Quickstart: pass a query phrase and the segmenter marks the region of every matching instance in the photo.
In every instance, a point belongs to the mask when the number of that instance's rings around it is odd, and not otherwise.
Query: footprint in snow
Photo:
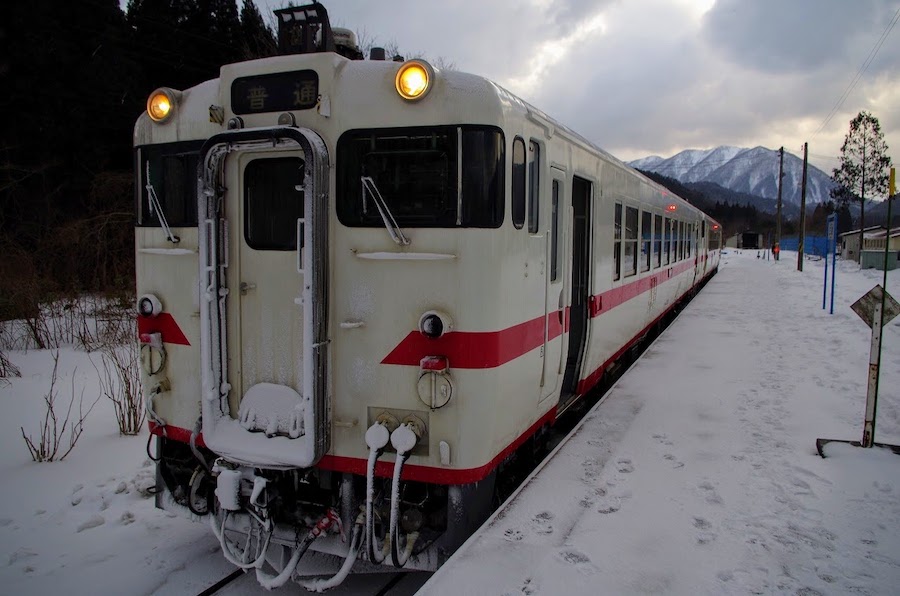
[[[81,492],[83,488],[83,484],[77,484],[73,489],[71,495],[71,502],[70,500],[72,506],[76,506],[80,504],[83,498]]]
[[[719,505],[723,504],[723,500],[717,492],[715,488],[709,481],[699,484],[698,486],[703,492],[706,502],[710,504]]]
[[[550,521],[555,517],[550,511],[544,511],[539,513],[533,518],[532,522],[538,534],[551,534],[553,531],[553,527]]]
[[[511,542],[516,542],[520,541],[524,538],[524,534],[520,530],[513,528],[509,528],[504,533],[504,539]]]
[[[560,553],[561,559],[566,562],[573,565],[588,563],[591,561],[589,557],[582,553],[574,551],[564,551]]]
[[[634,471],[634,467],[630,459],[622,459],[617,462],[617,471],[621,473],[630,473]]]
[[[93,515],[87,520],[78,526],[76,530],[77,533],[103,525],[105,523],[105,519],[99,514]]]
[[[672,454],[664,454],[663,458],[671,463],[673,469],[676,469],[684,467],[684,463],[677,460],[676,456]]]

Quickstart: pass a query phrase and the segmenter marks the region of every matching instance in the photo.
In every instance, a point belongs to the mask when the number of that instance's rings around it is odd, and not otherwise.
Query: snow
[[[835,315],[822,310],[823,261],[805,261],[803,273],[796,271],[796,253],[783,252],[781,261],[756,259],[756,250],[725,254],[720,272],[530,480],[423,588],[423,594],[570,594],[897,594],[900,574],[900,458],[884,448],[867,450],[829,442],[824,460],[815,451],[816,438],[861,439],[871,331],[848,306],[882,279],[882,271],[859,271],[856,264],[838,263]],[[897,319],[886,327],[875,440],[900,445],[900,329]],[[900,295],[900,272],[889,273],[888,291]]]
[[[803,273],[796,271],[796,253],[783,252],[779,262],[756,259],[756,251],[728,252],[718,274],[560,448],[550,463],[422,590],[422,594],[521,593],[816,594],[896,594],[900,576],[900,458],[883,450],[864,450],[837,443],[826,445],[826,460],[815,454],[815,438],[861,439],[870,331],[848,306],[880,281],[883,273],[839,262],[834,316],[821,309],[823,261],[805,261]],[[6,352],[23,376],[0,382],[0,478],[0,592],[19,595],[196,594],[231,572],[207,523],[193,523],[153,507],[154,468],[145,453],[147,435],[119,438],[111,402],[102,398],[87,420],[85,434],[64,462],[32,463],[18,427],[36,431],[53,361],[50,351]],[[900,445],[900,322],[897,318],[886,327],[876,441]],[[67,347],[60,352],[60,399],[83,392],[86,405],[101,394],[96,375],[84,352]],[[392,579],[391,574],[349,577],[335,594],[372,594]],[[225,588],[223,594],[264,594],[251,573]],[[900,296],[900,271],[889,272],[888,291]],[[398,584],[401,593],[411,593],[425,576]]]

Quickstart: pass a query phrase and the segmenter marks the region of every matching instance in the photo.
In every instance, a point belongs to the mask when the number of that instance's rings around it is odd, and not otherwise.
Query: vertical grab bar
[[[303,238],[305,218],[298,218],[296,231],[297,241],[297,271],[300,275],[304,273],[302,262],[302,253],[304,246],[304,238]]]

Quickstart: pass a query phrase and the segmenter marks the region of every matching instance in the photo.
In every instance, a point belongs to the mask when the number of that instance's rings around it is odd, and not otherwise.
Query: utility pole
[[[776,236],[775,240],[780,246],[782,230],[782,193],[783,167],[784,149],[783,145],[779,150],[780,157],[778,183],[777,204],[776,227]]]
[[[797,267],[798,271],[803,271],[804,246],[805,226],[806,213],[805,215],[806,200],[807,172],[808,144],[805,141],[803,149],[804,153],[802,174],[801,197],[800,227],[798,248],[798,263]]]

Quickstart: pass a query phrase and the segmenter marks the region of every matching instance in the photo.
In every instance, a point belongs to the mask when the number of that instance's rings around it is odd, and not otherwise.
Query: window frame
[[[524,139],[517,135],[513,140],[511,154],[511,184],[510,188],[511,202],[511,219],[515,229],[522,229],[525,225],[527,214],[527,154]],[[517,153],[522,153],[520,162]]]

